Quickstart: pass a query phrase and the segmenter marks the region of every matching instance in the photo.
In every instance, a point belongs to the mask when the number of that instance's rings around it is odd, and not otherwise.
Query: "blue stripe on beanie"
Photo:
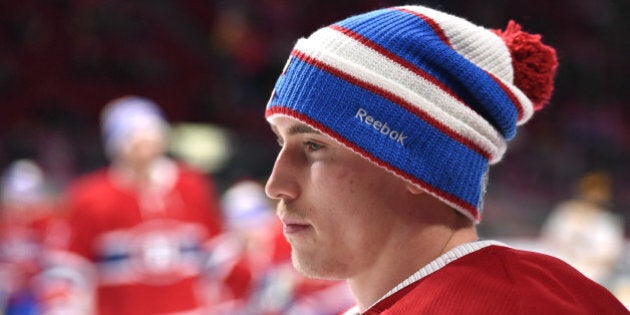
[[[337,139],[341,138],[356,150],[358,148],[365,151],[368,155],[395,172],[410,180],[435,189],[437,194],[468,210],[474,218],[478,216],[477,209],[481,199],[481,179],[486,170],[488,162],[486,158],[408,111],[399,104],[313,66],[296,57],[292,57],[285,71],[276,84],[274,94],[267,107],[268,112],[278,112],[291,113],[298,119],[303,115],[335,133]],[[366,122],[367,116],[373,117],[371,123]],[[380,122],[377,127],[375,121]]]
[[[361,15],[351,17],[335,24],[358,34],[417,67],[435,78],[453,91],[478,113],[497,128],[508,141],[516,135],[516,121],[518,117],[518,110],[516,106],[505,92],[490,75],[455,51],[437,35],[431,25],[421,18],[410,13],[394,9],[381,9]],[[380,28],[379,25],[388,25]]]

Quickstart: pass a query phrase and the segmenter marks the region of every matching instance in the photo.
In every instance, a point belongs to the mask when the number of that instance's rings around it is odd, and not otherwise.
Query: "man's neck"
[[[421,227],[417,230],[406,233],[402,232],[392,236],[391,246],[385,248],[377,261],[367,270],[360,272],[348,279],[348,283],[357,301],[358,308],[363,311],[367,309],[398,284],[423,267],[450,250],[462,244],[476,241],[478,237],[474,225],[460,214],[452,224],[437,224]]]

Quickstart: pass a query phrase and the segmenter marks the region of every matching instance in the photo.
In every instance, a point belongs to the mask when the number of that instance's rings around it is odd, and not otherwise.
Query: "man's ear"
[[[407,183],[406,186],[407,191],[414,195],[419,195],[425,192],[424,191],[424,190],[420,188],[413,184],[409,183]]]

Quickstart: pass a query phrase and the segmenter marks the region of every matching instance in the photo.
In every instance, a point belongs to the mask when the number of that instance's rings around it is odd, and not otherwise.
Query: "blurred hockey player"
[[[612,181],[608,173],[601,171],[585,173],[575,184],[575,195],[571,198],[562,201],[556,205],[544,223],[541,230],[542,241],[549,249],[550,253],[566,261],[591,279],[609,288],[614,281],[614,271],[621,259],[624,249],[624,218],[612,209]]]
[[[206,257],[205,244],[221,232],[221,220],[213,183],[202,173],[167,157],[166,150],[169,137],[169,126],[158,106],[151,100],[137,96],[127,96],[110,101],[103,109],[101,119],[105,151],[111,162],[109,166],[79,178],[68,187],[65,202],[68,220],[72,232],[64,265],[82,272],[57,272],[56,275],[82,274],[84,279],[94,279],[95,295],[94,312],[101,315],[206,314],[205,306],[198,292],[201,268]],[[94,276],[90,276],[85,266],[92,266]],[[85,314],[89,311],[84,309],[78,312]]]
[[[39,165],[30,159],[20,159],[11,163],[5,170],[2,177],[0,205],[0,314],[39,314],[42,300],[38,287],[35,280],[46,264],[47,256],[50,247],[56,246],[63,242],[63,229],[57,229],[59,223],[52,199],[46,188],[46,177]]]

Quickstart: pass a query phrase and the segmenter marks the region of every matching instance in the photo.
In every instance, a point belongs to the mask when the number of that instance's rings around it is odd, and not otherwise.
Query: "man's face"
[[[165,147],[165,141],[161,131],[157,128],[146,128],[142,129],[138,128],[129,133],[119,153],[119,159],[129,166],[135,168],[141,168],[149,166],[154,161],[164,153]]]
[[[272,128],[278,137],[281,148],[266,187],[268,197],[278,200],[277,214],[284,224],[284,233],[292,248],[292,258],[294,266],[303,273],[309,276],[325,278],[347,278],[368,268],[377,260],[382,249],[387,245],[388,234],[392,232],[396,200],[405,189],[405,181],[376,166],[331,138],[294,119],[276,115],[271,122]]]

